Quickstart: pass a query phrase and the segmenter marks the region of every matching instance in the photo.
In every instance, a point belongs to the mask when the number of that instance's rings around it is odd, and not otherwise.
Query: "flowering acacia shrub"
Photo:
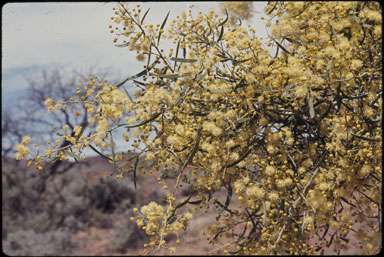
[[[364,253],[373,253],[381,247],[382,139],[381,131],[382,111],[382,33],[381,6],[376,2],[270,2],[265,8],[271,33],[267,43],[274,51],[266,50],[252,27],[240,26],[228,21],[230,16],[236,14],[244,18],[249,17],[247,4],[234,5],[221,16],[211,9],[207,14],[199,13],[195,17],[190,10],[169,23],[168,14],[161,24],[146,24],[145,19],[149,10],[142,12],[139,5],[133,8],[121,3],[112,18],[117,28],[110,27],[118,47],[125,47],[137,53],[137,59],[145,63],[143,71],[113,86],[95,76],[84,85],[85,95],[61,105],[82,104],[87,109],[94,132],[87,136],[82,135],[81,127],[74,127],[74,137],[66,127],[56,133],[71,143],[66,149],[59,149],[52,145],[42,154],[29,153],[28,138],[18,148],[17,158],[30,158],[29,164],[41,168],[46,158],[65,159],[68,155],[79,158],[84,148],[89,147],[110,160],[117,178],[121,178],[130,173],[136,174],[144,160],[150,161],[149,172],[159,172],[158,179],[168,193],[165,206],[153,202],[133,210],[138,216],[130,218],[151,237],[144,250],[165,248],[174,251],[165,239],[166,235],[186,229],[195,211],[214,205],[220,208],[217,220],[209,229],[209,241],[216,242],[224,235],[230,242],[222,245],[225,254],[314,254],[335,243],[340,250],[348,244],[347,236],[352,233],[361,240],[361,248]],[[115,151],[113,135],[119,129],[125,130],[124,137],[136,155],[129,157]],[[184,185],[190,186],[190,195],[184,199],[175,199],[175,192]],[[164,178],[170,170],[176,171],[176,183],[166,185]],[[214,193],[223,189],[228,193],[224,203],[217,200]],[[130,79],[138,89],[132,96],[124,86]],[[160,45],[162,39],[172,41],[175,47],[165,51]],[[104,156],[97,148],[111,148],[111,156]],[[45,102],[51,110],[58,105],[51,98]],[[238,199],[237,208],[231,208],[234,196]]]

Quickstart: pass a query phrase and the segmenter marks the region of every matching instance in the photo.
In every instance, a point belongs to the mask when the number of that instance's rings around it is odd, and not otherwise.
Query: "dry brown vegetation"
[[[46,183],[47,188],[40,199],[34,194],[38,192],[40,171],[26,167],[26,162],[22,161],[17,162],[11,159],[2,159],[3,203],[3,249],[6,254],[13,255],[60,255],[64,254],[93,256],[98,255],[135,255],[139,254],[144,243],[148,241],[143,232],[138,229],[135,223],[129,220],[129,216],[134,214],[130,211],[133,206],[139,206],[153,200],[161,202],[161,187],[158,183],[156,174],[146,175],[146,180],[139,174],[137,178],[137,191],[133,186],[133,181],[128,178],[121,180],[113,179],[124,185],[120,190],[127,188],[133,193],[129,195],[133,201],[119,202],[120,206],[104,209],[100,206],[108,206],[108,196],[97,208],[94,202],[83,200],[88,204],[81,207],[75,204],[76,198],[72,198],[65,192],[76,192],[75,188],[81,189],[83,199],[92,198],[87,193],[99,183],[109,178],[112,168],[108,161],[100,157],[91,157],[86,161],[82,161],[65,174],[57,174],[53,180]],[[222,254],[222,251],[216,251],[220,246],[209,244],[204,232],[215,219],[217,211],[213,206],[207,213],[203,211],[195,215],[191,222],[188,230],[180,233],[180,243],[176,249],[175,255],[203,255]],[[52,190],[53,183],[60,185],[59,181],[66,181],[60,191],[67,202],[61,206],[51,204],[56,201],[60,202],[60,196]],[[342,251],[341,254],[357,254],[360,241],[350,236],[351,243],[349,248]],[[65,214],[73,218],[64,222],[59,222],[48,215],[54,215],[64,210]],[[86,180],[77,180],[75,184],[67,178],[74,178],[74,174]],[[218,199],[224,201],[226,195],[224,191],[217,193]],[[169,255],[169,251],[150,252],[155,255]],[[178,198],[183,199],[187,196],[186,191],[179,191]],[[175,245],[176,237],[171,234],[168,238],[171,244]],[[334,248],[325,249],[325,254],[335,254]],[[235,208],[238,204],[235,199],[231,204],[231,208]],[[28,197],[24,194],[25,190],[31,190]],[[42,243],[49,243],[49,247],[42,247]],[[175,179],[170,177],[166,179],[170,183]],[[107,184],[103,184],[104,189],[108,188]],[[67,246],[66,252],[61,251]],[[16,180],[21,177],[25,178],[22,180]],[[100,188],[103,193],[107,193]],[[38,217],[47,217],[42,219]]]

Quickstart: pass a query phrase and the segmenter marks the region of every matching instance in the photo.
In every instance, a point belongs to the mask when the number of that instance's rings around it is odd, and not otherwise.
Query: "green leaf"
[[[323,240],[327,234],[330,226],[327,224],[322,237],[321,236],[320,240]]]
[[[183,38],[184,47],[183,48],[183,57],[186,58],[186,49],[185,44],[186,46],[185,41],[185,35]]]
[[[285,39],[289,42],[293,44],[300,45],[301,45],[303,44],[290,38],[286,37]]]
[[[136,178],[137,168],[139,160],[139,156],[137,156],[134,167],[133,174],[133,180],[135,189],[137,189]]]
[[[266,14],[271,14],[275,9],[277,6],[279,2],[276,2],[272,9]]]
[[[174,106],[178,105],[182,100],[184,96],[185,91],[186,90],[182,91],[178,98],[176,100],[173,105]]]
[[[159,116],[160,116],[161,113],[160,112],[155,114],[153,115],[155,116],[153,116],[149,119],[145,121],[132,125],[128,126],[124,126],[127,128],[132,128],[141,126],[146,124],[154,120]]]
[[[177,73],[172,73],[174,74],[162,74],[158,76],[162,78],[176,79],[181,76]]]
[[[115,86],[118,88],[127,82],[127,81],[135,79],[145,75],[154,67],[157,62],[158,61],[154,61],[148,68],[149,69],[146,69],[138,73],[137,74],[130,77],[129,77],[123,81],[121,82],[117,85]]]
[[[111,175],[117,173],[117,168],[115,156],[114,147],[114,143],[113,139],[112,132],[110,132],[110,139],[111,145],[112,159],[114,171]]]
[[[224,62],[234,60],[231,58],[227,58],[219,60],[220,62]]]
[[[210,25],[209,21],[207,21],[209,32],[210,33],[206,34],[206,29],[204,32],[204,39],[208,39],[207,38],[212,32],[212,27]]]
[[[132,98],[125,87],[124,86],[122,87],[125,93],[131,102],[134,103],[133,99]]]
[[[224,27],[222,24],[220,34],[218,39],[217,40],[218,43],[222,38],[224,33]]]
[[[210,30],[208,35],[203,39],[208,39],[206,37],[207,37],[211,34],[213,30],[209,21],[210,20],[207,20],[207,24]],[[215,40],[215,36],[213,33],[212,37],[213,41]]]
[[[217,56],[225,59],[228,58],[226,55],[218,53]]]
[[[234,60],[234,61],[236,64],[241,63],[247,62],[248,61],[252,59],[250,58],[242,60]]]
[[[254,228],[256,225],[254,219],[253,219],[251,214],[248,209],[249,208],[245,208],[245,212],[246,211],[249,218],[253,225]]]
[[[176,217],[175,216],[176,210],[180,208],[186,204],[189,203],[189,200],[192,196],[192,194],[190,194],[189,197],[188,197],[182,202],[177,205],[172,212],[168,217],[167,220],[167,224],[171,224],[175,221]]]
[[[150,9],[149,7],[148,9],[145,13],[142,19],[141,20],[141,24],[143,24],[143,22],[146,16]]]
[[[163,22],[160,28],[160,30],[163,29],[167,21],[168,17],[170,13],[170,11],[169,11],[166,16],[166,17]]]
[[[127,82],[127,81],[132,80],[145,75],[147,74],[147,70],[144,70],[142,71],[137,74],[130,77],[129,77],[123,81],[121,82],[117,85],[115,86],[118,88]]]
[[[177,59],[178,55],[180,44],[181,39],[179,39],[178,43],[177,43],[175,56]],[[175,62],[174,65],[174,69],[175,71],[176,67],[177,62]]]
[[[249,120],[249,118],[240,118],[238,119],[233,123],[238,124],[243,123]]]
[[[189,201],[188,204],[196,205],[201,203],[202,201],[202,199],[195,201],[190,202],[192,201]]]
[[[226,200],[224,204],[224,208],[220,211],[220,213],[225,210],[227,210],[229,205],[231,201],[232,195],[232,188],[230,182],[228,184],[228,191]]]
[[[200,82],[206,75],[206,72],[203,68],[196,77],[195,80],[196,83]]]
[[[161,39],[161,33],[162,35],[161,31],[164,27],[166,23],[170,13],[170,11],[169,11],[162,24],[159,30],[158,40],[157,45],[159,45],[160,37]]]
[[[198,132],[196,140],[194,147],[189,155],[187,159],[184,163],[181,169],[181,171],[191,162],[198,149],[198,147],[200,139],[201,133],[201,128]]]
[[[174,216],[174,214],[170,216],[167,218],[167,224],[171,224],[175,222],[173,221],[176,221],[176,216]]]
[[[75,159],[76,160],[80,159],[81,157],[80,156],[75,154],[70,151],[64,150],[64,153],[69,156]]]
[[[94,151],[101,156],[111,161],[113,160],[111,158],[106,156],[99,151],[93,146],[91,144],[87,145]]]
[[[351,133],[352,135],[353,136],[360,139],[368,141],[373,142],[379,141],[379,139],[370,138],[362,136],[357,135],[353,133]]]
[[[179,39],[177,45],[176,49],[176,53],[175,54],[177,58],[178,55],[180,44],[181,39]]]
[[[229,16],[226,8],[225,7],[226,19],[222,22],[217,26],[223,26],[228,20]]]
[[[340,237],[339,236],[340,239],[347,243],[349,243],[349,239],[348,238]]]
[[[278,46],[280,48],[285,52],[291,55],[293,54],[290,52],[278,42],[275,40],[274,41]]]
[[[222,90],[214,90],[208,89],[208,91],[210,91],[212,93],[218,94],[227,93],[231,93],[232,89]]]
[[[290,90],[294,88],[295,84],[294,83],[290,83],[288,84],[283,88],[286,90]]]
[[[130,44],[128,41],[127,43],[120,44],[116,44],[113,46],[118,47],[126,47]]]
[[[234,212],[229,209],[224,205],[217,200],[215,200],[215,203],[219,205],[224,209],[222,210],[225,210],[232,214],[234,214]]]
[[[222,226],[220,229],[219,227],[215,235],[212,239],[213,240],[215,240],[219,235],[223,233],[224,228]]]
[[[142,82],[135,80],[132,81],[136,84],[138,84],[144,87],[146,86],[146,84]]]
[[[186,63],[193,63],[198,61],[198,60],[193,58],[189,59],[185,58],[180,58],[172,57],[171,60],[172,61]]]
[[[337,42],[338,44],[339,42],[339,40],[335,31],[332,25],[330,25],[332,33],[335,38]]]
[[[151,59],[152,49],[152,45],[150,45],[148,56],[147,64],[146,67],[149,67],[150,59]]]
[[[263,215],[264,215],[263,220],[263,224],[265,227],[267,216],[267,212],[266,208],[267,210],[266,205],[264,199],[262,199],[263,207]]]
[[[363,22],[355,15],[353,15],[354,20],[359,24],[363,24]]]
[[[188,203],[188,202],[192,196],[192,194],[190,194],[189,197],[188,197],[182,202],[175,207],[175,210],[182,207],[183,206]]]

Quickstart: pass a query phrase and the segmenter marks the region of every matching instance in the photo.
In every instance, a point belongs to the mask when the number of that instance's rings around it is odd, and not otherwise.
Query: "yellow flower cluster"
[[[170,217],[168,212],[172,209],[168,207],[167,211],[160,205],[152,201],[148,204],[141,207],[139,212],[138,208],[134,208],[133,211],[138,214],[136,217],[132,217],[129,219],[136,222],[138,227],[146,231],[146,234],[150,236],[151,239],[149,243],[144,245],[145,248],[154,248],[158,246],[158,248],[163,247],[168,248],[171,254],[175,252],[175,247],[171,247],[166,245],[165,237],[170,233],[175,233],[177,237],[179,238],[179,231],[186,228],[188,222],[192,217],[191,213],[187,212],[182,215],[174,215],[174,212]],[[149,253],[150,250],[144,249],[143,253]],[[168,198],[172,201],[172,197],[168,194]],[[181,243],[178,238],[177,243]]]
[[[229,1],[222,4],[221,5],[221,9],[224,14],[225,10],[226,10],[231,14],[230,16],[229,21],[231,25],[235,25],[239,20],[248,20],[253,17],[253,7],[252,2],[247,1],[243,1],[233,2]]]
[[[30,142],[31,138],[28,136],[24,136],[22,141],[20,145],[19,143],[17,146],[17,151],[15,155],[16,160],[20,160],[26,158],[30,151],[29,147],[25,146]]]

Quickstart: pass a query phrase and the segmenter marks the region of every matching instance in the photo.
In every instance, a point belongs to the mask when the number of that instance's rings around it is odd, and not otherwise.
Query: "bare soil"
[[[134,247],[128,248],[122,253],[114,250],[111,242],[113,234],[124,219],[128,219],[124,215],[111,213],[109,219],[113,223],[107,228],[102,228],[96,224],[83,230],[78,231],[75,236],[78,242],[78,254],[86,256],[102,256],[139,255],[142,249],[141,247],[135,248]],[[219,245],[212,245],[208,243],[207,237],[203,234],[211,224],[215,222],[216,212],[215,208],[210,208],[207,214],[203,210],[193,216],[187,231],[181,231],[179,235],[181,243],[176,245],[176,236],[170,238],[170,244],[176,246],[176,252],[174,255],[222,255],[223,251],[217,251]],[[95,182],[100,178],[104,176],[110,176],[112,169],[112,165],[100,157],[93,157],[85,161],[81,161],[77,167],[79,172],[84,172],[91,183]],[[144,175],[138,175],[137,180],[137,198],[147,199],[149,194],[154,191],[163,192],[162,185],[159,185],[157,178],[158,174],[146,174],[144,179]],[[345,255],[360,255],[359,242],[351,233],[347,237],[350,241],[348,248],[341,251],[340,254]],[[336,254],[335,249],[332,247],[324,250],[324,255],[332,255]],[[151,252],[151,255],[170,255],[168,250],[161,250],[157,252]],[[182,189],[176,196],[179,201],[187,197],[182,194]],[[222,195],[217,197],[224,203],[226,194],[223,190]],[[170,189],[175,179],[166,179]],[[127,178],[127,183],[134,183]],[[235,205],[237,199],[233,199]],[[161,204],[161,199],[157,202]],[[139,206],[144,203],[138,203]]]

